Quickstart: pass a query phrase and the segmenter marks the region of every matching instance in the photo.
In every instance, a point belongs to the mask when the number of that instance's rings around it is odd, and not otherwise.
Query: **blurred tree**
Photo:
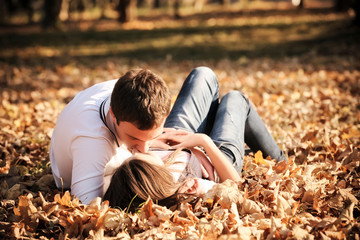
[[[174,0],[174,6],[173,4],[174,13],[174,17],[175,19],[179,19],[181,18],[179,10],[180,6],[180,0]]]
[[[45,0],[43,9],[44,15],[42,22],[42,25],[44,29],[50,28],[59,29],[61,24],[60,25],[60,21],[59,16],[62,4],[62,0]]]
[[[226,5],[224,6],[230,5],[231,1],[232,0],[218,0],[218,2],[222,5]]]
[[[344,11],[346,8],[346,3],[349,1],[339,0],[335,0],[334,6],[337,11]]]
[[[86,0],[76,0],[75,2],[76,6],[76,10],[82,12],[84,12],[86,8],[87,4],[88,1]]]
[[[154,5],[153,3],[154,8],[160,8],[161,4],[161,1],[159,0],[154,0]]]
[[[355,13],[354,24],[360,26],[360,0],[335,0],[335,5],[334,3],[335,10],[340,12],[343,11],[348,11],[349,9],[353,9]]]
[[[147,1],[143,0],[137,0],[137,7],[145,7],[147,5]]]
[[[355,16],[354,23],[358,26],[360,26],[360,1],[358,0],[356,0],[354,4],[354,8],[353,6],[355,12]]]
[[[63,0],[62,3],[60,14],[60,20],[62,21],[66,21],[64,20],[70,21],[74,12],[83,14],[90,4],[89,0]],[[82,19],[82,17],[79,18]]]
[[[5,0],[0,0],[0,24],[5,23],[6,17],[6,11]]]
[[[137,0],[119,0],[118,7],[117,5],[117,10],[119,14],[119,16],[118,18],[119,22],[124,23],[129,21],[135,18],[135,13],[137,2]]]
[[[27,14],[28,18],[28,22],[31,23],[33,22],[34,8],[33,10],[32,1],[30,0],[21,0],[20,2],[22,6],[25,10]]]
[[[0,23],[5,23],[8,17],[10,17],[15,13],[22,11],[26,11],[25,12],[28,18],[28,22],[31,23],[33,22],[34,9],[33,4],[34,1],[30,0],[15,0],[17,1],[11,0],[0,0]]]
[[[303,9],[304,7],[304,0],[300,0],[298,7],[299,9]]]
[[[5,0],[0,0],[0,24],[2,24],[6,22],[7,10],[7,1]]]

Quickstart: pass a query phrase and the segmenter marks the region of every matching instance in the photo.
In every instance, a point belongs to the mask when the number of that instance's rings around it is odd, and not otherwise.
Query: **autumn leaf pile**
[[[101,58],[93,58],[82,61],[69,57],[46,59],[33,56],[26,60],[21,60],[21,51],[15,63],[0,60],[0,238],[51,239],[238,239],[360,239],[359,211],[360,186],[360,44],[340,41],[337,45],[330,45],[326,54],[312,50],[293,56],[285,56],[280,58],[239,56],[237,60],[223,59],[204,61],[177,61],[170,59],[148,62],[108,56]],[[222,95],[233,89],[240,90],[251,99],[277,142],[288,157],[288,161],[277,163],[273,160],[263,158],[261,152],[252,153],[245,158],[241,181],[237,183],[229,181],[219,184],[203,197],[182,199],[176,209],[166,209],[149,200],[135,212],[111,208],[99,199],[95,199],[88,205],[83,204],[65,190],[56,188],[51,173],[48,154],[50,138],[58,115],[63,107],[81,90],[101,81],[118,78],[129,69],[140,66],[150,69],[164,78],[170,87],[171,93],[175,97],[183,81],[192,68],[201,65],[206,65],[212,68],[218,76]]]
[[[359,97],[357,90],[359,85],[360,73],[356,70],[345,72],[326,70],[304,71],[308,65],[299,65],[299,69],[293,71],[294,65],[266,59],[252,61],[245,67],[223,60],[213,66],[221,84],[223,93],[231,89],[240,89],[251,98],[279,144],[288,156],[288,162],[275,163],[272,159],[264,159],[259,151],[245,158],[242,181],[236,184],[230,181],[220,184],[203,197],[180,203],[176,210],[170,210],[148,201],[137,213],[130,213],[125,210],[113,209],[96,198],[89,206],[80,203],[67,192],[55,189],[48,163],[48,145],[57,114],[69,99],[80,89],[92,83],[79,77],[83,72],[91,76],[91,71],[83,66],[77,67],[71,65],[59,66],[54,70],[46,70],[47,74],[29,67],[18,68],[4,65],[7,74],[11,75],[16,83],[17,77],[30,85],[30,90],[18,90],[10,84],[2,93],[1,124],[1,197],[1,223],[3,236],[46,239],[53,237],[61,239],[78,238],[100,239],[101,237],[147,239],[174,239],[178,238],[191,239],[205,238],[264,239],[339,239],[359,237],[359,205],[360,193],[359,172],[360,168]],[[163,74],[174,92],[179,89],[181,82],[191,68],[192,62],[184,62],[182,68],[168,63],[159,63],[151,68]],[[133,66],[117,65],[110,60],[101,69],[100,74],[107,74],[108,67],[112,65],[114,76]],[[54,89],[59,82],[49,80],[53,78],[69,78],[73,83],[58,90]],[[175,80],[160,68],[166,68],[175,73]],[[38,87],[31,79],[37,79],[46,87]],[[278,64],[282,71],[275,69]]]

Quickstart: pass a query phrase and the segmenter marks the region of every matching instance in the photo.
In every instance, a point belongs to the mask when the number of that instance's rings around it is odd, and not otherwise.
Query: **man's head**
[[[154,139],[162,133],[164,122],[170,111],[171,105],[171,98],[168,87],[162,78],[148,70],[139,69],[129,71],[120,78],[115,85],[111,97],[111,110],[118,135],[123,142],[130,148],[142,152],[147,151],[148,146],[150,141]]]

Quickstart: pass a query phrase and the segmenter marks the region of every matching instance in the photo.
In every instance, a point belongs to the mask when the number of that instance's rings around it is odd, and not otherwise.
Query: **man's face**
[[[115,121],[115,126],[116,130],[121,142],[125,144],[130,152],[134,153],[139,152],[143,153],[148,151],[149,147],[154,139],[155,139],[161,135],[163,131],[163,127],[165,120],[165,118],[159,127],[155,127],[151,129],[147,130],[139,130],[133,123],[123,121],[118,123],[117,125]]]

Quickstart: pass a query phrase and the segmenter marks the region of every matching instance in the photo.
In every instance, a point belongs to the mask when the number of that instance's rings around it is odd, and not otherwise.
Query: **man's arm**
[[[72,171],[71,192],[74,195],[79,198],[82,203],[87,204],[94,198],[103,196],[104,172],[106,164],[114,154],[114,149],[111,147],[113,143],[111,143],[104,138],[79,137],[73,141],[71,146],[71,150],[73,161]]]

